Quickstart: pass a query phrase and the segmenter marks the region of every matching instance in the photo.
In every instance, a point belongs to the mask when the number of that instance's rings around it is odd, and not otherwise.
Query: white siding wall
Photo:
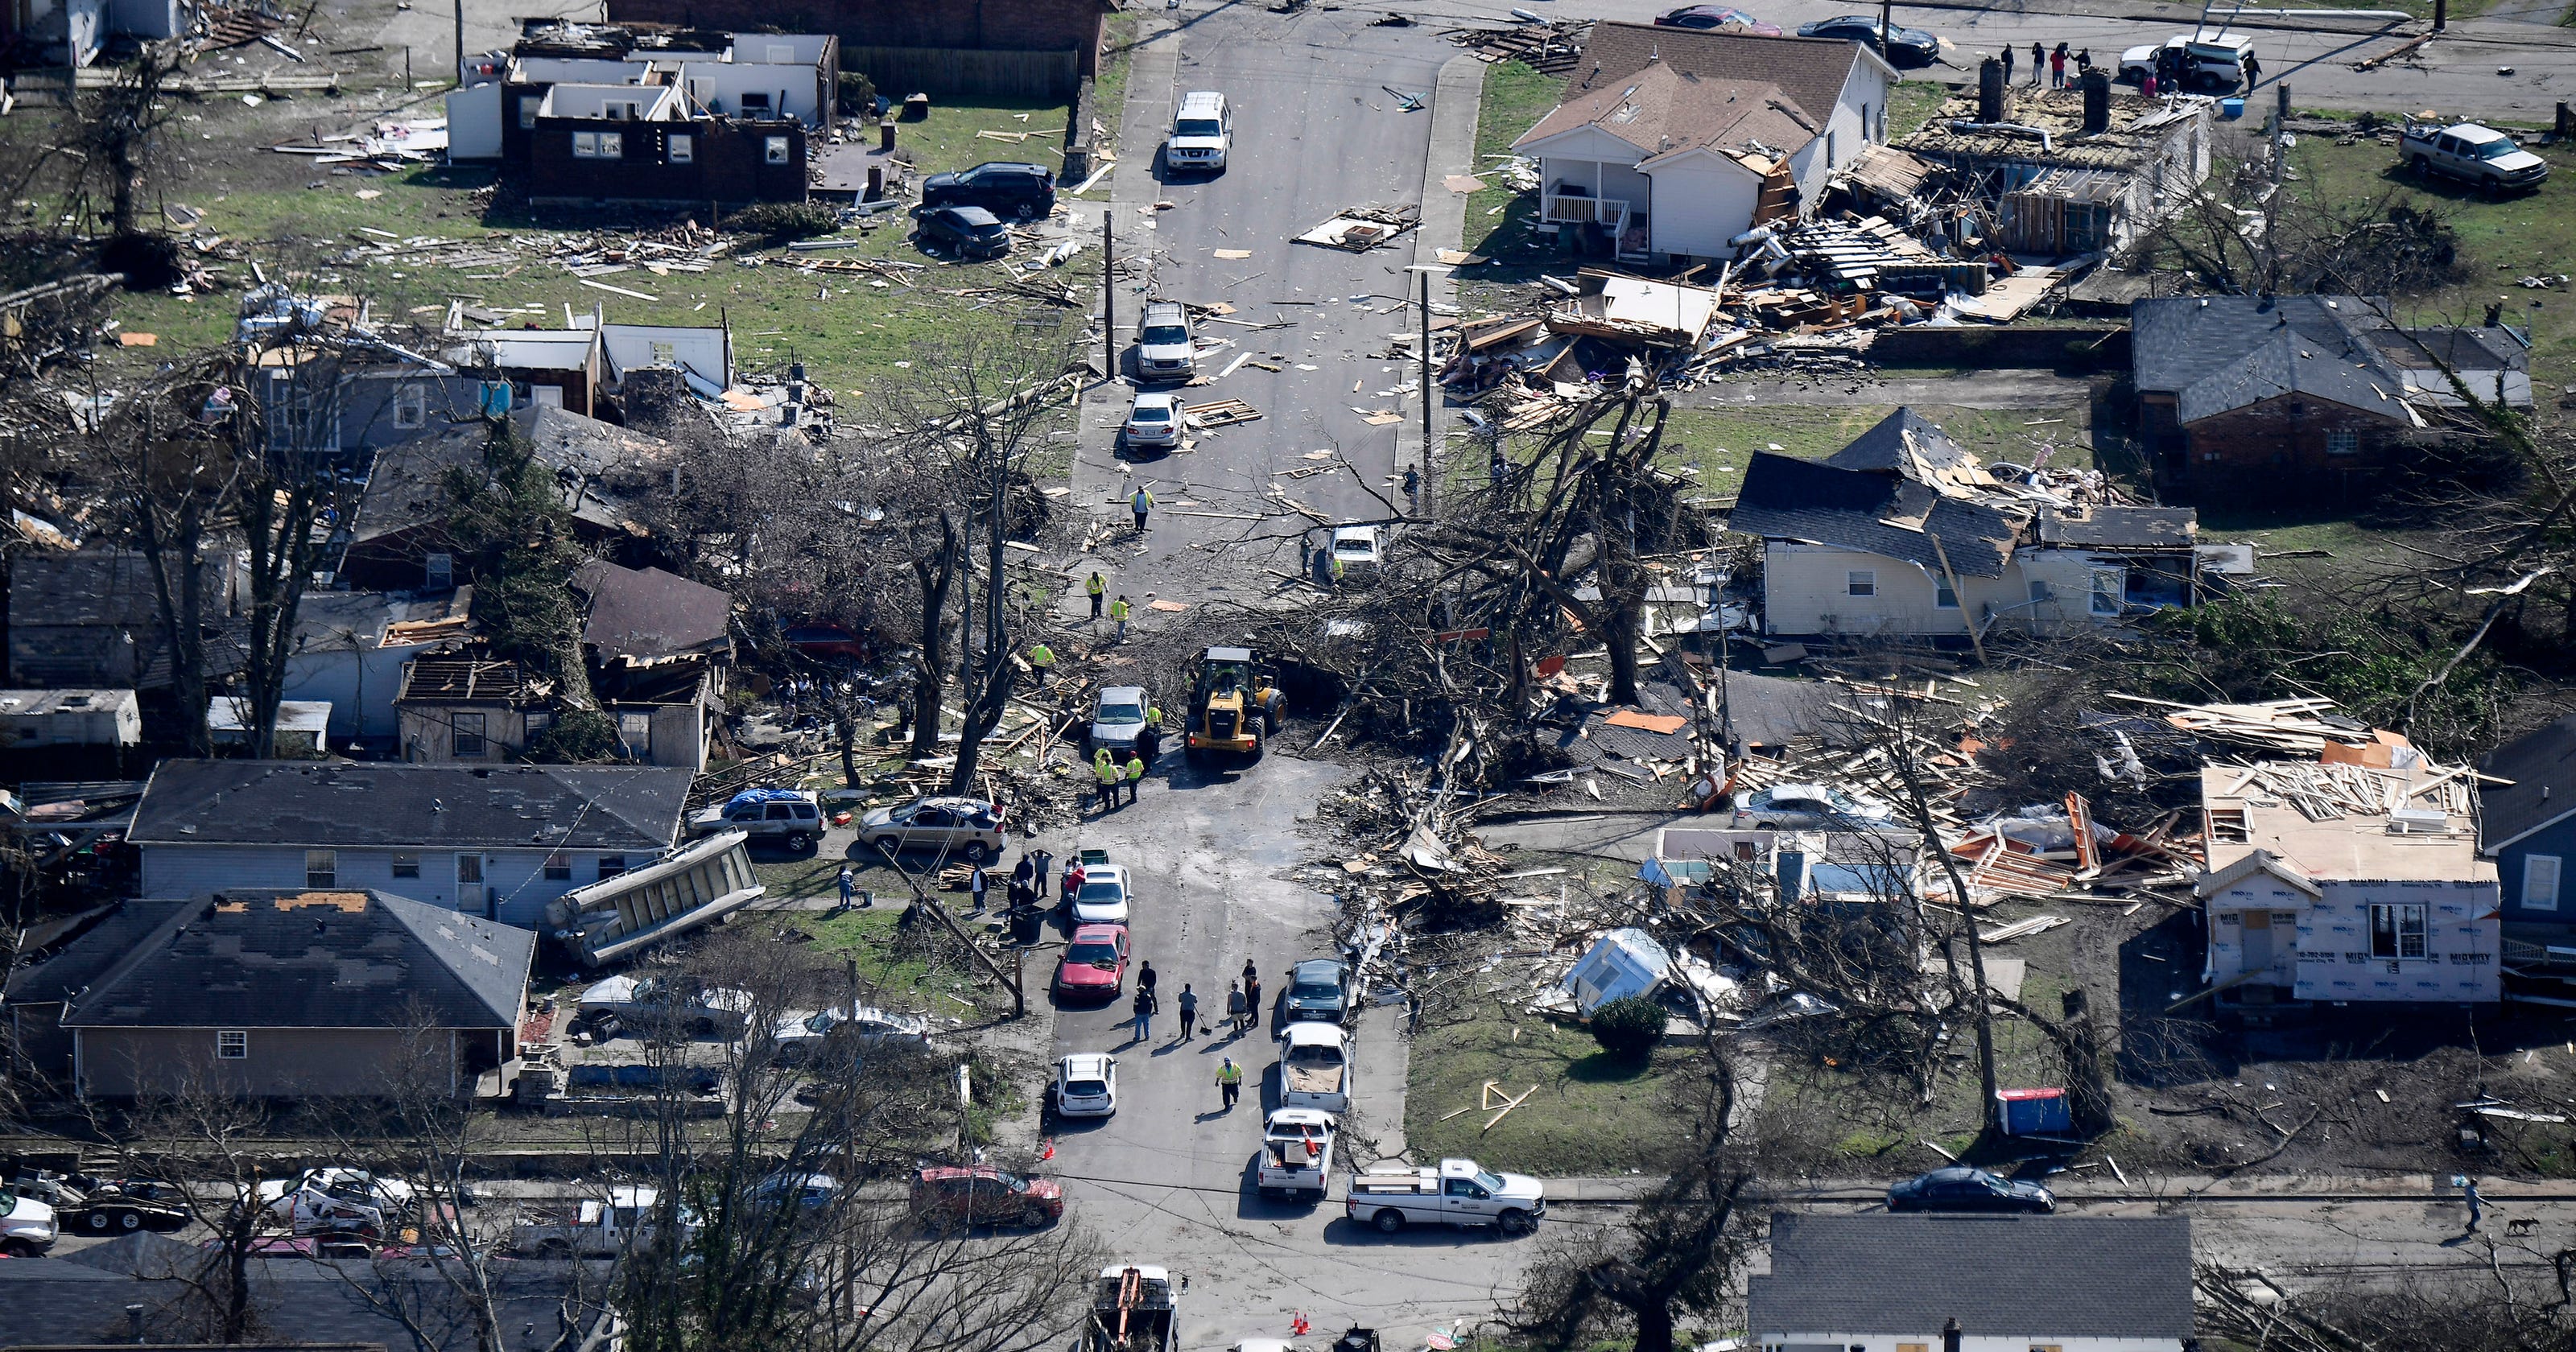
[[[2268,874],[2256,873],[2211,897],[2210,974],[2221,981],[2246,969],[2243,915],[2248,909],[2272,911],[2273,971],[2288,974],[2286,984],[2296,999],[2322,1001],[2413,1002],[2491,1002],[2500,999],[2498,895],[2494,881],[2320,881],[2321,897],[2313,900]],[[2394,960],[2372,956],[2370,914],[2372,904],[2420,904],[2427,908],[2426,957]],[[2285,928],[2278,916],[2296,913],[2296,925]]]
[[[693,62],[681,66],[682,85],[691,99],[734,117],[743,113],[742,96],[746,92],[768,95],[771,116],[792,116],[810,125],[818,125],[823,112],[817,101],[818,83],[812,68],[787,65]]]
[[[449,153],[451,160],[498,160],[503,154],[502,102],[503,85],[495,79],[450,93],[445,97],[450,139]]]
[[[1846,549],[1773,541],[1765,549],[1765,632],[1781,635],[1819,634],[1965,636],[1968,615],[1981,616],[2027,600],[2027,586],[2017,566],[2008,565],[2002,578],[1962,577],[1964,608],[1938,607],[1936,579],[1928,572],[1904,561]],[[1867,569],[1875,574],[1875,596],[1859,597],[1849,595],[1849,572]]]
[[[393,740],[398,726],[392,700],[399,689],[403,664],[421,650],[410,646],[384,648],[367,645],[355,649],[311,649],[289,656],[283,698],[290,700],[326,700],[331,703],[330,735],[343,743],[352,738]]]
[[[483,885],[459,902],[455,849],[366,847],[337,849],[335,887],[348,890],[373,889],[477,915],[528,928],[541,927],[545,904],[575,887],[598,881],[597,852],[573,851],[569,880],[549,880],[542,876],[546,852],[530,850],[481,850]],[[151,845],[142,847],[142,895],[183,899],[232,888],[305,888],[305,850],[299,847]],[[420,877],[395,879],[392,870],[396,853],[413,854],[420,863]],[[624,856],[628,868],[648,863],[658,852],[646,851]]]
[[[1812,214],[1832,170],[1848,162],[1873,141],[1881,125],[1890,82],[1877,67],[1857,62],[1824,126],[1825,133],[1791,155],[1791,172],[1799,187],[1802,214]],[[1833,158],[1828,163],[1829,140]]]
[[[1732,257],[1734,252],[1727,240],[1747,229],[1760,196],[1761,179],[1734,161],[1715,156],[1695,155],[1657,167],[1651,175],[1655,207],[1652,216],[1649,247],[1655,253],[1704,257]]]

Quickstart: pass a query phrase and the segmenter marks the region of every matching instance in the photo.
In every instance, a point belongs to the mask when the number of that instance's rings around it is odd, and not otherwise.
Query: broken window
[[[649,760],[651,755],[651,716],[649,712],[621,712],[618,716],[618,732],[620,741],[627,755],[639,760]]]
[[[451,553],[435,552],[424,556],[424,569],[425,587],[432,590],[444,590],[454,587],[454,559]]]
[[[417,879],[421,876],[420,869],[420,858],[417,852],[395,852],[390,859],[390,872],[392,877],[398,879]]]
[[[575,158],[621,159],[623,134],[619,132],[574,132],[572,136],[572,148]]]
[[[667,162],[676,164],[693,163],[693,140],[691,134],[676,133],[669,136],[667,142]]]
[[[518,126],[524,130],[533,129],[543,100],[542,95],[524,95],[519,98],[518,113]]]
[[[2562,870],[2562,856],[2532,854],[2525,857],[2521,904],[2528,910],[2557,911]]]
[[[773,165],[785,165],[790,163],[789,137],[781,136],[765,137],[765,147],[766,163]]]
[[[2326,435],[2326,450],[2329,455],[2340,456],[2357,455],[2359,448],[2357,431],[2348,429],[2329,430]]]
[[[2383,959],[2421,959],[2427,955],[2427,907],[2422,904],[2373,904],[2370,909],[2372,957]]]
[[[1847,575],[1847,595],[1854,597],[1871,597],[1876,595],[1875,570],[1848,570]]]
[[[396,388],[392,406],[393,426],[398,429],[418,429],[426,426],[427,396],[425,385],[418,383],[405,383]]]
[[[2117,617],[2124,609],[2127,572],[2125,568],[2112,567],[2090,569],[2090,614],[2099,617]]]
[[[1945,580],[1936,580],[1935,585],[1936,590],[1935,599],[1936,608],[1947,609],[1955,609],[1959,607],[1959,599],[1953,587]]]
[[[307,850],[305,854],[305,887],[312,889],[330,889],[337,887],[336,850]]]
[[[676,346],[673,342],[653,341],[649,343],[651,360],[654,364],[661,365],[673,364],[676,360]]]
[[[597,860],[597,877],[603,881],[622,874],[627,869],[623,855],[600,855]]]

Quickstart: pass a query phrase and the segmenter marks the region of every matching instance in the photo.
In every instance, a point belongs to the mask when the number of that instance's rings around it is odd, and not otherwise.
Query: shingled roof
[[[1759,451],[1752,458],[1727,529],[1744,534],[1849,548],[1914,563],[1938,577],[1944,562],[1960,576],[1996,577],[2002,574],[2026,519],[1987,504],[1943,496],[1930,486],[1893,473],[1851,469]]]
[[[2513,782],[2479,784],[2481,851],[2491,853],[2576,811],[2576,715],[2569,715],[2493,751],[2478,763],[2480,772]]]
[[[574,572],[571,583],[590,603],[582,639],[602,662],[649,665],[681,657],[730,652],[729,622],[731,599],[727,593],[656,568],[630,569],[602,560],[590,560]]]
[[[2379,314],[2385,302],[2354,296],[2214,296],[2140,299],[2132,304],[2135,387],[2142,393],[2171,394],[2176,400],[2176,419],[2185,425],[2286,394],[2298,393],[2405,424],[2416,421],[2403,401],[2403,378],[2368,334],[2391,326]]]
[[[147,785],[128,839],[138,845],[272,845],[326,848],[417,846],[429,849],[594,849],[614,852],[663,851],[675,842],[692,772],[678,767],[493,766],[176,759],[161,763]]]
[[[1634,148],[1642,160],[1702,149],[1736,153],[1757,145],[1782,154],[1793,153],[1820,135],[1821,123],[1771,80],[1696,79],[1659,62],[1624,82],[1615,82],[1568,99],[1513,144],[1520,148],[1588,125]]]
[[[171,915],[71,1002],[59,1022],[66,1027],[384,1028],[422,1022],[438,1028],[508,1028],[517,1024],[537,935],[533,932],[385,893],[366,891],[237,890],[214,895]],[[114,936],[95,931],[77,943],[111,942]]]
[[[2193,1272],[2188,1217],[1829,1214],[1779,1213],[1772,1218],[1771,1272],[1748,1280],[1749,1330],[1758,1341],[1799,1334],[1934,1336],[1954,1317],[1971,1340],[1995,1335],[2031,1339],[2185,1339],[2194,1335]]]
[[[1595,23],[1580,58],[1569,74],[1567,100],[1606,87],[1623,88],[1631,76],[1656,63],[1704,81],[1732,81],[1775,85],[1811,117],[1830,117],[1855,67],[1864,62],[1880,65],[1892,79],[1896,72],[1859,43],[1846,40],[1767,36],[1718,30],[1696,30],[1618,22]]]

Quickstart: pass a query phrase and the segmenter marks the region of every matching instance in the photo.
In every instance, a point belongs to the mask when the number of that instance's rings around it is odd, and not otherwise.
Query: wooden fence
[[[1071,100],[1079,80],[1079,54],[1073,50],[1037,51],[849,46],[842,47],[842,68],[866,73],[880,92],[898,101],[917,91],[938,97],[974,95],[1024,99]]]

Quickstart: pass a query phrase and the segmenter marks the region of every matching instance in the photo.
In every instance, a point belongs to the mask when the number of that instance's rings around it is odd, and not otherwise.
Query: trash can
[[[2246,102],[2241,95],[2222,98],[2219,102],[2221,120],[2240,120],[2245,112]]]

